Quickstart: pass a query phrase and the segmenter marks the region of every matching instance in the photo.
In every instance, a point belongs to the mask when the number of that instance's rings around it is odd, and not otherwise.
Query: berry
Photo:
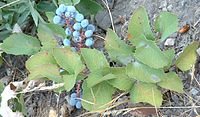
[[[80,32],[78,31],[74,31],[73,34],[74,37],[76,37],[80,36]]]
[[[76,42],[80,42],[81,41],[81,37],[79,35],[78,37],[74,37],[74,41]]]
[[[75,12],[71,12],[70,15],[70,17],[75,18],[76,14]]]
[[[87,30],[85,33],[86,38],[87,37],[91,37],[93,33],[93,31],[91,30]]]
[[[79,109],[82,107],[81,102],[79,99],[76,104],[76,108]]]
[[[87,19],[85,19],[81,21],[81,26],[84,28],[88,26],[89,22]]]
[[[65,12],[65,15],[68,19],[70,16],[70,12]]]
[[[59,25],[63,25],[67,22],[63,19],[62,18],[59,24]]]
[[[71,43],[69,39],[64,39],[63,42],[64,46],[70,46],[70,42]]]
[[[95,29],[95,26],[91,24],[90,23],[87,27],[87,30],[92,30],[94,33]]]
[[[87,40],[86,38],[85,45],[89,47],[93,45],[94,43],[93,39],[92,38],[88,38]]]
[[[76,98],[76,93],[72,93],[70,97],[72,98]]]
[[[73,6],[68,6],[68,9],[66,9],[70,12],[76,12],[76,8]]]
[[[81,22],[84,18],[85,17],[81,14],[76,14],[75,19],[77,20],[75,21]]]
[[[68,103],[72,106],[75,106],[77,102],[78,101],[74,98],[70,98],[70,102]]]
[[[55,24],[59,24],[61,21],[61,17],[57,16],[54,16],[53,21]]]
[[[56,14],[60,16],[62,15],[62,13],[59,8],[57,9],[56,10]]]
[[[60,4],[58,9],[59,9],[60,12],[65,12],[66,8],[67,7],[63,4]]]
[[[66,28],[65,32],[67,36],[70,36],[72,32],[70,29],[71,28]]]
[[[81,24],[79,23],[75,23],[73,26],[74,29],[76,30],[80,30],[81,28]]]

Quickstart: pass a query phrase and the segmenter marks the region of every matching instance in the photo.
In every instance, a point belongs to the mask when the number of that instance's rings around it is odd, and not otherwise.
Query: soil
[[[113,19],[114,27],[118,35],[124,40],[127,36],[126,32],[127,30],[128,22],[132,13],[140,6],[144,6],[147,10],[152,26],[155,18],[160,12],[165,11],[173,12],[175,14],[179,17],[179,26],[180,28],[186,24],[190,24],[190,30],[186,33],[183,34],[175,33],[169,37],[175,39],[175,43],[173,47],[176,52],[176,56],[189,44],[194,40],[199,41],[200,33],[200,23],[198,23],[200,19],[200,0],[108,0],[109,6]],[[193,70],[186,72],[182,72],[178,71],[178,74],[181,78],[184,84],[184,94],[180,94],[173,92],[163,90],[164,98],[163,104],[161,109],[156,110],[152,109],[146,109],[135,111],[131,111],[127,114],[123,115],[122,113],[116,114],[114,110],[133,107],[136,106],[144,106],[144,104],[134,105],[130,103],[126,103],[117,107],[112,110],[111,114],[106,115],[104,116],[119,117],[142,116],[180,116],[185,117],[187,116],[192,117],[199,116],[200,109],[195,106],[200,106],[200,69],[200,59],[198,59]],[[86,112],[85,110],[78,110],[68,105],[67,101],[68,99],[68,95],[66,92],[59,94],[49,91],[45,91],[41,92],[36,92],[28,93],[24,95],[25,102],[28,114],[28,117],[48,117],[50,112],[55,112],[67,117],[69,116],[72,117],[80,116]],[[20,81],[27,77],[28,73],[26,69],[24,64],[28,57],[22,56],[3,55],[4,60],[4,64],[0,67],[0,74],[1,80],[5,85],[12,81]],[[97,14],[92,20],[97,27],[96,35],[103,37],[105,37],[107,27],[108,28],[112,28],[109,14],[108,9],[104,7],[105,9]],[[95,36],[95,47],[100,50],[103,50],[104,44],[103,40],[100,38]],[[127,94],[118,99],[119,102],[125,99],[129,99],[129,95]],[[96,117],[101,116],[97,114],[93,114],[91,115],[83,115],[86,116],[91,116]],[[105,6],[101,0],[95,0],[104,6]],[[164,49],[163,43],[160,43],[159,46]],[[191,78],[193,74],[196,78]],[[173,108],[164,108],[166,107],[175,107]]]

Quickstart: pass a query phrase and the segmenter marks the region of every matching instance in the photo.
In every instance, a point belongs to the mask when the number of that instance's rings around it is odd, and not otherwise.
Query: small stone
[[[167,1],[165,0],[163,1],[162,1],[159,8],[163,8],[167,6]]]
[[[22,31],[19,25],[16,23],[13,28],[12,34],[13,33],[22,33]]]
[[[165,7],[161,9],[163,10],[161,11],[167,11],[167,8]]]
[[[200,56],[200,49],[199,47],[196,51],[199,56]]]
[[[173,5],[170,5],[166,8],[170,11],[173,9]]]
[[[165,41],[164,45],[167,46],[173,46],[175,43],[175,39],[173,38],[169,38]]]
[[[190,91],[192,95],[197,95],[198,92],[199,91],[194,88],[193,87],[191,91]]]

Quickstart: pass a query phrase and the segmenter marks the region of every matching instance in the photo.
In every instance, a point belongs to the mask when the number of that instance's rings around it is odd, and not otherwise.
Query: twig
[[[112,14],[109,8],[107,0],[103,1],[105,0],[102,0],[102,1],[108,10],[111,22],[112,27],[114,32],[115,32],[115,27],[114,26]]]
[[[0,7],[1,10],[3,8],[9,6],[16,3],[20,1],[21,0],[18,0],[11,2]]]
[[[105,38],[99,35],[92,35],[99,38],[105,41]]]
[[[193,27],[197,27],[195,26],[200,22],[200,18],[193,26]]]

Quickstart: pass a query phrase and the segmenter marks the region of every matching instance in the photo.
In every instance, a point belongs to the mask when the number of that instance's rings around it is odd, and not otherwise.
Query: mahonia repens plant
[[[127,40],[128,42],[121,40],[113,30],[108,29],[105,39],[105,49],[108,54],[107,58],[100,50],[85,48],[83,46],[90,47],[94,44],[92,37],[95,30],[95,27],[76,10],[74,6],[65,6],[62,3],[56,11],[56,15],[53,19],[55,24],[40,24],[38,30],[38,39],[21,33],[10,35],[1,45],[1,49],[9,54],[22,55],[32,55],[26,62],[26,67],[30,73],[28,77],[29,80],[42,79],[51,80],[57,83],[64,83],[63,87],[54,90],[60,92],[64,90],[71,93],[69,101],[69,104],[79,109],[82,107],[87,110],[94,111],[107,109],[111,104],[113,94],[118,90],[129,92],[130,96],[131,102],[136,103],[143,102],[148,103],[156,107],[160,107],[163,101],[162,94],[160,90],[161,88],[182,93],[184,92],[183,88],[183,84],[180,77],[173,71],[170,68],[175,66],[183,71],[189,70],[195,63],[197,57],[196,53],[199,43],[195,41],[186,47],[176,61],[174,58],[174,49],[161,50],[156,44],[157,40],[163,41],[178,29],[178,19],[176,15],[168,12],[162,12],[156,17],[154,29],[160,33],[161,37],[155,37],[153,32],[152,32],[147,13],[144,7],[138,8],[133,14],[129,23]],[[62,41],[65,47],[59,47],[55,38],[56,36],[63,37]],[[121,67],[114,67],[109,64],[106,58],[116,62]],[[72,50],[71,47],[74,47],[80,51],[77,52]],[[76,90],[74,92],[74,85]]]

